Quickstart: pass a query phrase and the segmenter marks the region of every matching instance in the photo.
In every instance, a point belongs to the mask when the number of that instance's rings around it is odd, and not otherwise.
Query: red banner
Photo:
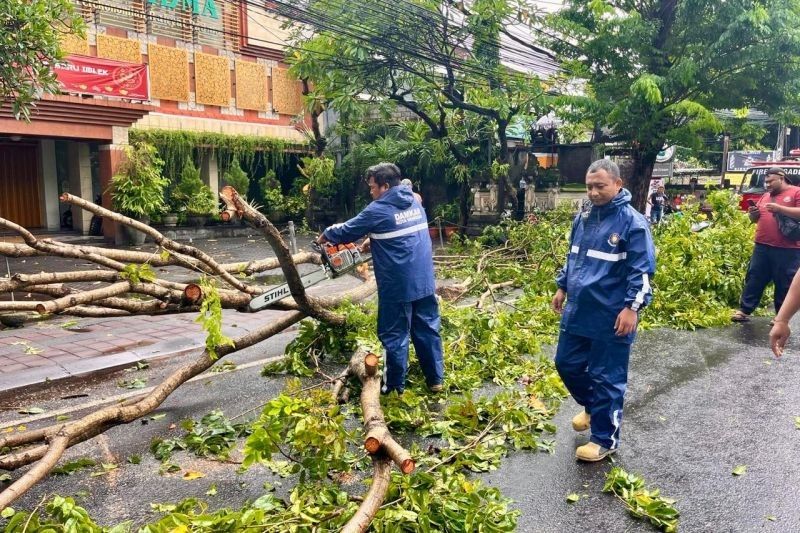
[[[55,66],[54,70],[61,87],[64,92],[111,96],[137,100],[149,100],[149,83],[147,65],[123,62],[87,56],[70,55],[66,59]]]

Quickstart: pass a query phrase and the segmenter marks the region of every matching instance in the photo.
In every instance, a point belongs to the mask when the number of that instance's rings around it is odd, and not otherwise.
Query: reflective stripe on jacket
[[[426,214],[420,203],[416,200],[410,188],[402,186],[395,186],[386,191],[379,199],[372,202],[355,217],[341,224],[337,224],[327,228],[323,234],[326,239],[336,244],[355,241],[369,235],[379,296],[382,300],[402,303],[409,302],[434,294],[435,282],[432,255],[432,245],[429,234]]]
[[[650,281],[655,270],[655,251],[648,223],[645,218],[630,205],[631,193],[624,188],[609,203],[578,214],[573,222],[567,262],[556,278],[557,286],[567,292],[567,302],[561,319],[561,330],[591,338],[604,339],[615,338],[614,326],[617,316],[626,305],[637,312],[651,302],[652,294]],[[632,342],[635,333],[618,340]]]

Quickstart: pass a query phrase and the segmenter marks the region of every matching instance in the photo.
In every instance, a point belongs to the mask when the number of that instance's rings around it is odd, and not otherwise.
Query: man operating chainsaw
[[[432,256],[432,248],[425,211],[415,198],[411,188],[400,186],[401,176],[399,168],[392,163],[381,163],[367,169],[366,176],[373,201],[353,219],[328,227],[316,241],[321,244],[327,242],[335,244],[346,243],[368,236],[378,289],[378,335],[386,353],[383,393],[394,391],[400,393],[404,390],[408,363],[409,335],[413,344],[429,389],[433,392],[441,392],[444,376],[442,342],[439,334],[440,320],[438,305],[435,295],[435,283]]]

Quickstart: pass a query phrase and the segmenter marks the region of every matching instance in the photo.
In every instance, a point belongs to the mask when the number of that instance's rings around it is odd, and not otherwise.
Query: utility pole
[[[726,131],[723,135],[723,145],[722,166],[721,164],[722,171],[720,179],[720,187],[724,187],[724,181],[728,168],[728,159],[730,136]]]

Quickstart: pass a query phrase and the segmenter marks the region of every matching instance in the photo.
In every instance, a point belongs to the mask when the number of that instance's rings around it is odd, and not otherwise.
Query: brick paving
[[[205,342],[205,334],[195,321],[196,313],[175,315],[77,319],[61,317],[15,329],[0,330],[0,391],[50,380],[54,380],[130,364],[135,361],[167,356],[201,348]],[[276,316],[277,312],[264,312],[253,314],[226,310],[223,315],[224,333],[234,338],[248,333]]]
[[[206,335],[195,321],[197,313],[182,314],[101,318],[79,318],[60,316],[36,323],[29,323],[22,328],[0,330],[0,391],[12,389],[56,379],[61,379],[130,364],[137,361],[183,353],[203,347]],[[193,244],[212,254],[221,262],[250,260],[274,256],[261,238],[232,238],[216,241],[201,241]],[[255,314],[225,310],[223,314],[224,333],[233,338],[241,336],[275,318],[280,312],[266,311]],[[74,261],[58,258],[43,257],[23,259],[9,259],[11,273],[81,269],[87,267]],[[172,280],[185,278],[187,271],[172,267],[161,269],[160,275]],[[15,293],[18,299],[26,297],[25,293]],[[347,282],[335,280],[337,286]]]

